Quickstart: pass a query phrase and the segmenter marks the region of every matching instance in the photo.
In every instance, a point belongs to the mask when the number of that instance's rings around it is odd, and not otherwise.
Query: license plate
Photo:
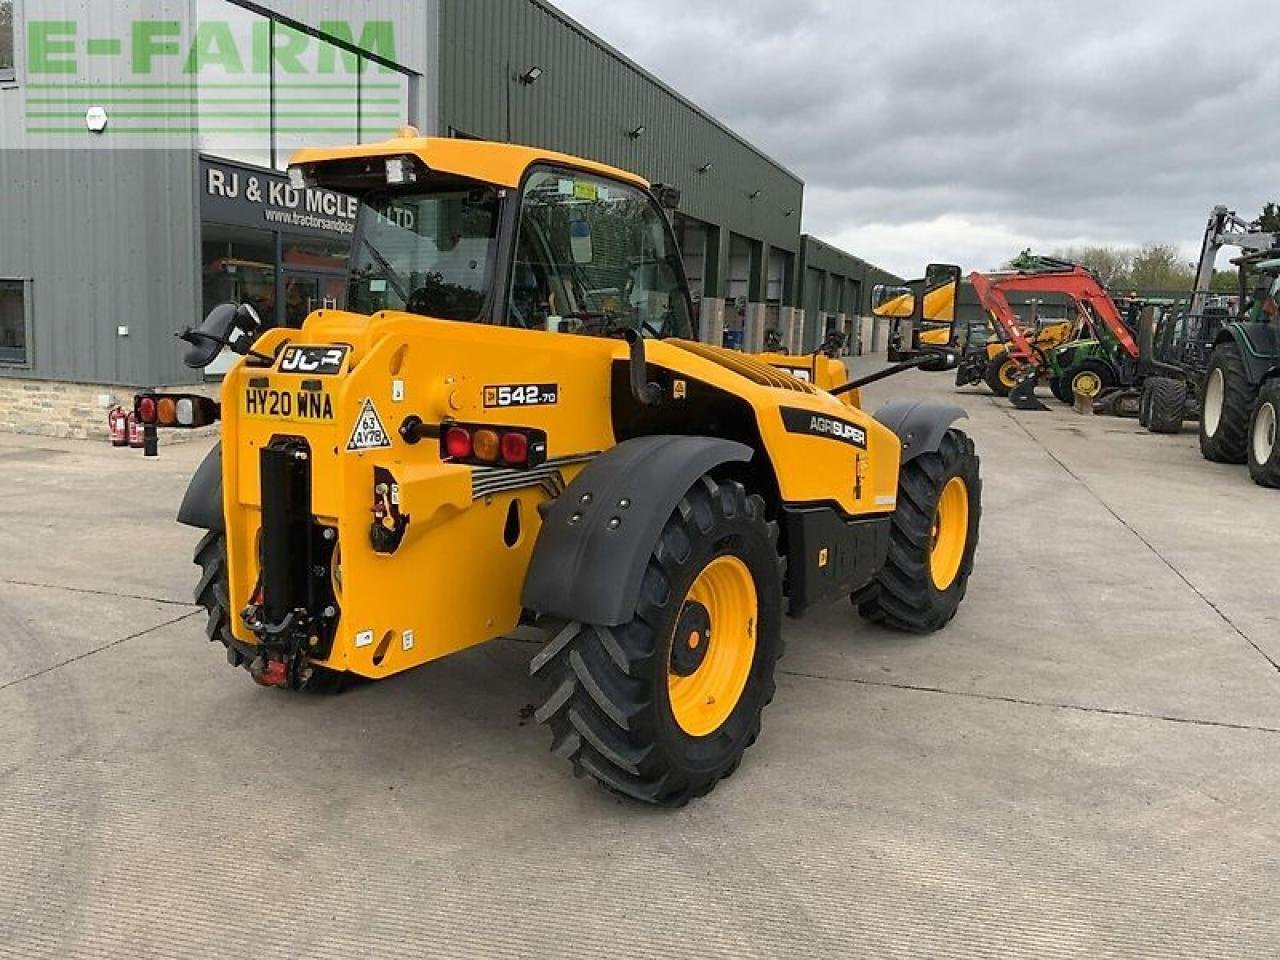
[[[249,387],[244,396],[244,412],[247,417],[308,423],[332,423],[335,419],[332,397],[328,392],[297,389],[293,390]]]

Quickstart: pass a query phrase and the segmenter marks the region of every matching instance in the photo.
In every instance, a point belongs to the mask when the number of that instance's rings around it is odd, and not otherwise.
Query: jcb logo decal
[[[280,372],[287,373],[322,375],[335,375],[339,373],[349,350],[347,347],[290,347],[285,350],[279,365]]]

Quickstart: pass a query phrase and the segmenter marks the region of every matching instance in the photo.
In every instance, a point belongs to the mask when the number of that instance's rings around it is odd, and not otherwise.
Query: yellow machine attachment
[[[222,444],[195,477],[179,519],[207,531],[196,552],[203,572],[196,596],[210,613],[209,634],[262,684],[295,689],[331,685],[348,675],[382,679],[536,622],[548,629],[548,642],[531,665],[549,689],[537,718],[551,727],[557,752],[615,790],[648,802],[679,805],[732,771],[758,730],[781,645],[781,617],[854,595],[864,616],[904,631],[936,631],[954,616],[972,565],[980,507],[978,465],[971,441],[952,426],[963,410],[894,403],[871,416],[833,358],[754,357],[693,341],[688,287],[664,206],[673,193],[602,165],[532,148],[411,136],[380,144],[300,153],[290,172],[299,189],[344,191],[360,204],[346,309],[315,311],[299,329],[260,330],[248,307],[223,307],[187,334],[189,365],[203,367],[225,346],[240,354],[221,387]],[[198,408],[152,394],[145,409],[187,411],[187,426],[204,417]]]

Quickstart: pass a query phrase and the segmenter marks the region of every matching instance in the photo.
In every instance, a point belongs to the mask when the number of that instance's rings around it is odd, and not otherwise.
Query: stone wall
[[[108,436],[107,415],[116,404],[131,409],[135,388],[2,377],[0,381],[0,433],[15,433],[48,437],[105,440]],[[216,396],[217,385],[209,385],[201,388],[183,387],[178,389],[184,392],[198,392]],[[164,431],[175,439],[186,431]]]

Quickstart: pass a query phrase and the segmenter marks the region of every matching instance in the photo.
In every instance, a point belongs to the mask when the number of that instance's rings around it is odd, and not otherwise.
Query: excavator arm
[[[1085,315],[1095,317],[1128,355],[1135,360],[1139,355],[1139,347],[1111,297],[1092,273],[1081,266],[1060,261],[1051,261],[1053,268],[1039,271],[999,274],[972,274],[971,281],[983,305],[993,316],[1012,347],[1010,355],[1023,362],[1034,362],[1034,352],[1019,328],[1006,296],[1010,292],[1061,294],[1071,299],[1078,308],[1089,307]]]

